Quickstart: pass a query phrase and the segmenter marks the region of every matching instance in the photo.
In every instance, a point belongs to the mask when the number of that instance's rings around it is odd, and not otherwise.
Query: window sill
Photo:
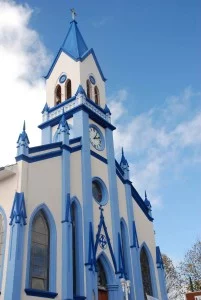
[[[31,289],[25,289],[25,293],[30,296],[41,297],[45,298],[49,298],[53,299],[59,294],[57,293],[46,291]]]

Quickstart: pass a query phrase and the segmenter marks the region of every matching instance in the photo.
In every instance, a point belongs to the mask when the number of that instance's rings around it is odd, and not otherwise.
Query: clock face
[[[90,142],[91,144],[95,149],[100,151],[104,149],[104,142],[102,134],[100,130],[93,126],[90,126],[89,129]]]

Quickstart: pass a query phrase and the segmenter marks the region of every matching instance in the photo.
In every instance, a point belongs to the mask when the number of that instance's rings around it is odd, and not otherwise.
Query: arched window
[[[71,206],[71,213],[72,231],[72,254],[73,272],[73,295],[76,296],[77,292],[77,260],[76,258],[78,249],[77,248],[76,240],[77,234],[77,230],[76,226],[77,222],[76,217],[76,207],[74,201]]]
[[[0,270],[2,271],[3,258],[4,252],[4,230],[5,232],[4,224],[4,220],[2,214],[0,214]]]
[[[98,106],[100,103],[100,101],[99,90],[97,86],[95,86],[94,89],[95,102]]]
[[[126,234],[126,230],[124,222],[125,221],[121,221],[120,226],[121,232],[122,248],[123,259],[123,263],[125,274],[126,279],[128,279],[129,273],[129,265],[128,267],[129,262],[127,253],[127,243]]]
[[[146,295],[154,296],[153,295],[152,284],[151,280],[150,269],[149,262],[146,250],[145,251],[145,247],[142,247],[140,255],[141,270],[142,274],[142,279],[144,291],[145,298],[146,300]]]
[[[69,78],[66,83],[66,99],[68,99],[72,97],[71,82],[71,81]]]
[[[90,100],[92,97],[92,93],[91,84],[89,80],[89,78],[86,83],[87,87],[87,96]]]
[[[35,216],[33,220],[31,232],[31,248],[30,271],[30,288],[40,290],[49,291],[49,268],[50,246],[50,235],[49,226],[45,215],[41,209]]]
[[[59,85],[57,85],[55,91],[55,105],[57,105],[61,103],[61,86]]]

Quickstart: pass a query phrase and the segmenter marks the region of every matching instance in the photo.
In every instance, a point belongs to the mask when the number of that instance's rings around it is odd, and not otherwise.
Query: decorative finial
[[[75,18],[77,15],[77,13],[76,13],[74,8],[72,8],[71,11],[72,15],[72,19],[75,20]]]
[[[24,119],[23,127],[23,131],[27,130],[26,129],[26,126],[25,121]]]
[[[145,201],[147,198],[147,194],[145,189]]]

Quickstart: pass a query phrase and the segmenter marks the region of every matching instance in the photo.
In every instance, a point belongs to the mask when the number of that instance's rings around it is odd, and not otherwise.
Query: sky
[[[70,8],[74,7],[77,12],[77,19],[79,27],[88,47],[93,47],[107,81],[107,101],[112,113],[112,120],[117,129],[114,133],[116,157],[119,161],[122,144],[129,163],[132,182],[143,198],[145,188],[152,204],[157,245],[159,244],[162,251],[178,263],[197,238],[201,238],[201,126],[201,58],[201,20],[200,16],[201,0],[171,0],[167,1],[155,0],[96,1],[82,0],[62,0],[52,1],[44,0],[16,1],[0,0],[0,66],[1,100],[0,137],[1,135],[0,162],[1,166],[15,162],[16,148],[16,141],[22,128],[23,120],[26,120],[27,132],[32,146],[40,144],[40,131],[37,127],[41,122],[41,111],[45,103],[45,83],[43,78],[63,41],[71,20]]]

